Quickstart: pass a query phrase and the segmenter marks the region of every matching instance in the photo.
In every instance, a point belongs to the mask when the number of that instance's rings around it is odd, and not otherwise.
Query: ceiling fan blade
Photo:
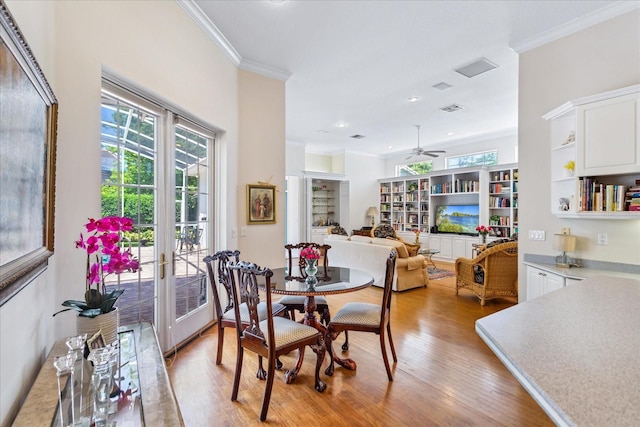
[[[424,152],[423,154],[427,156],[429,156],[435,158],[439,157],[439,155],[437,154],[432,153],[434,152]]]
[[[412,158],[413,156],[413,154],[409,155],[409,156],[404,159],[407,160],[408,160]]]

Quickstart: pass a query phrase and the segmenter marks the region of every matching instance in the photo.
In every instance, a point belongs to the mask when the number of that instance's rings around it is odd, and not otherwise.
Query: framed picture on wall
[[[31,281],[33,277],[43,271],[54,249],[54,202],[57,111],[57,101],[43,73],[4,2],[0,0],[0,139],[0,222],[0,306]]]
[[[247,224],[272,224],[276,222],[276,187],[271,185],[247,184]]]

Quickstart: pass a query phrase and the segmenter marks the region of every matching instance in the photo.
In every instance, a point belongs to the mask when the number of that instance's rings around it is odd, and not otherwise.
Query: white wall
[[[270,178],[281,189],[284,183],[284,83],[245,72],[240,80],[238,70],[175,1],[153,2],[153,7],[146,1],[59,1],[54,2],[7,0],[8,8],[15,18],[59,101],[55,231],[55,252],[46,271],[25,289],[0,308],[0,426],[9,425],[54,340],[75,333],[75,317],[70,312],[51,318],[64,299],[79,298],[84,289],[84,260],[73,244],[87,218],[100,214],[100,96],[102,66],[161,98],[166,99],[222,130],[219,140],[222,165],[217,171],[216,183],[219,190],[216,206],[220,227],[217,240],[222,247],[235,248],[241,244],[231,237],[230,230],[244,224],[245,206],[244,188],[246,183]],[[255,237],[263,248],[252,252],[244,245],[258,263],[267,264],[272,260],[263,247],[271,242],[283,240],[283,210],[279,210],[279,226],[267,226]],[[238,168],[239,146],[245,147],[242,151],[242,164],[251,168]],[[263,144],[255,151],[252,144]]]
[[[350,183],[350,194],[349,205],[350,221],[348,231],[350,235],[352,229],[358,229],[364,226],[370,226],[370,218],[366,216],[367,209],[371,206],[380,206],[378,179],[383,176],[385,160],[379,157],[347,152],[345,156],[345,171]],[[376,218],[376,224],[380,222]]]
[[[520,55],[519,74],[519,149],[520,153],[519,170],[519,193],[520,259],[526,253],[545,255],[559,255],[552,250],[549,236],[560,231],[561,227],[570,227],[572,234],[578,236],[578,248],[572,256],[586,259],[640,265],[640,220],[582,220],[560,219],[551,214],[549,191],[550,187],[550,124],[540,117],[566,101],[640,83],[640,11],[636,10],[527,52]],[[540,242],[527,240],[528,230],[546,230],[547,241]],[[596,243],[597,232],[608,233],[608,245],[599,247]],[[520,269],[519,280],[522,299],[526,280],[525,269]],[[611,149],[615,150],[616,141],[611,141]]]

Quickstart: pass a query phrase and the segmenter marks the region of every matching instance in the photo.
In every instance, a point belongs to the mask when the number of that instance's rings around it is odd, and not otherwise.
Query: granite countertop
[[[640,275],[635,273],[619,271],[596,269],[592,268],[578,267],[564,268],[558,267],[554,264],[550,264],[526,261],[523,262],[523,264],[542,269],[549,272],[568,278],[576,279],[580,280],[598,276],[605,276],[621,278],[626,278],[640,280]]]
[[[640,280],[600,276],[587,278],[579,285],[569,286],[482,318],[476,322],[476,331],[558,426],[637,426],[640,419],[640,320]]]

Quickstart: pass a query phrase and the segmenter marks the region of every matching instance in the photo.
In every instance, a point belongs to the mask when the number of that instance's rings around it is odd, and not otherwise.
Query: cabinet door
[[[545,277],[546,281],[544,288],[544,293],[551,292],[560,289],[564,287],[564,277],[551,273],[547,272]]]
[[[441,247],[440,248],[441,252],[440,254],[442,258],[448,259],[452,259],[453,249],[453,239],[450,237],[441,237],[440,240]]]
[[[577,129],[576,138],[578,155],[576,165],[576,169],[579,176],[629,173],[637,173],[640,167],[640,135],[638,129],[638,94],[632,94],[598,102],[590,103],[578,108],[577,115]]]
[[[527,266],[527,300],[531,299],[564,287],[564,277],[531,266]]]
[[[527,280],[526,297],[528,301],[544,294],[544,278],[545,276],[543,271],[533,267],[527,266]]]
[[[452,240],[452,248],[453,250],[452,255],[452,259],[456,259],[460,257],[467,258],[466,251],[467,243],[467,239],[460,237],[454,237]]]

